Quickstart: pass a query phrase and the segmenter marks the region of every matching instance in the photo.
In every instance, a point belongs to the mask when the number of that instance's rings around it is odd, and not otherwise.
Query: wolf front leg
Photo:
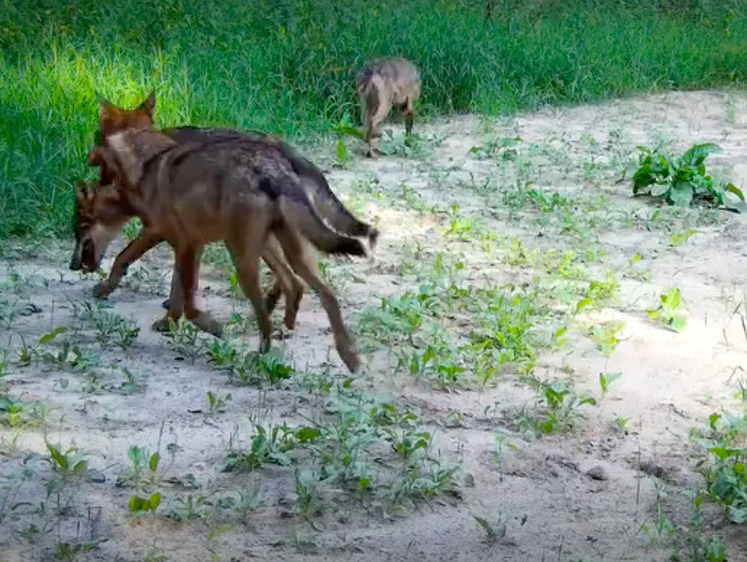
[[[194,295],[197,284],[201,254],[203,249],[203,245],[180,245],[175,248],[175,271],[172,280],[172,293],[169,302],[169,309],[165,317],[156,321],[153,325],[153,329],[160,332],[169,331],[170,320],[177,321],[181,316],[183,311],[185,317],[200,329],[218,337],[222,337],[222,326],[207,313],[196,308],[194,301]],[[174,287],[174,278],[179,280],[179,290]]]
[[[141,230],[136,239],[134,240],[123,250],[117,256],[107,279],[94,287],[93,293],[95,298],[106,298],[116,288],[127,271],[128,266],[138,260],[144,254],[164,239],[156,232],[146,228]]]

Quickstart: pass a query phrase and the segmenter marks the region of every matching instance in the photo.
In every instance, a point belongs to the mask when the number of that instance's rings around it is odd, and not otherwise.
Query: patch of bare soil
[[[334,350],[327,318],[314,294],[305,294],[295,331],[275,340],[281,360],[230,372],[216,364],[215,340],[183,328],[170,340],[151,331],[150,323],[161,314],[171,271],[171,251],[160,247],[132,267],[128,278],[101,309],[90,298],[94,280],[67,271],[67,246],[58,251],[23,248],[0,265],[0,339],[1,391],[13,401],[0,410],[0,560],[433,560],[639,560],[700,559],[692,544],[719,538],[730,561],[747,560],[745,529],[726,522],[720,509],[705,501],[703,527],[692,527],[692,493],[704,484],[695,470],[699,452],[690,438],[690,428],[705,428],[709,415],[731,406],[747,360],[747,334],[744,329],[747,252],[743,216],[717,211],[680,211],[630,197],[637,145],[660,146],[678,155],[694,143],[715,142],[724,150],[705,161],[714,174],[747,188],[747,97],[731,91],[663,94],[566,109],[549,109],[500,120],[469,116],[416,125],[414,146],[403,145],[401,124],[392,124],[393,137],[381,141],[385,154],[373,162],[362,158],[362,147],[350,140],[350,160],[335,164],[331,144],[311,155],[327,168],[331,186],[356,212],[378,222],[382,233],[375,262],[325,260],[324,271],[341,299],[345,317],[367,354],[363,374],[350,378]],[[258,342],[250,305],[232,293],[225,258],[217,249],[203,269],[199,294],[204,305],[232,327],[225,352],[254,350]],[[319,429],[324,438],[278,440],[241,471],[222,471],[237,452],[246,461],[258,430],[282,427]],[[686,327],[678,333],[647,317],[663,293],[676,286],[681,291]],[[135,478],[127,449],[134,445],[161,455],[154,475],[144,462]],[[133,496],[147,498],[155,491],[162,495],[156,512],[134,517],[127,508]],[[88,454],[78,471],[73,451],[66,467],[52,461],[46,442]],[[503,334],[481,339],[495,351],[493,363],[471,342],[492,328]],[[547,407],[547,388],[570,389],[557,410]],[[602,394],[599,374],[621,374]],[[568,403],[591,394],[597,404]],[[108,266],[124,239],[110,250]],[[423,357],[430,344],[437,357]],[[281,325],[282,303],[273,320]],[[677,235],[694,230],[682,243]]]

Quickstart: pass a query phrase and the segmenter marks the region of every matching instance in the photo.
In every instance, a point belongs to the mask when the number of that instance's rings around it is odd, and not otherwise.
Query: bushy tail
[[[317,170],[306,169],[304,173],[299,173],[299,178],[302,182],[307,181],[313,181],[316,187],[308,190],[308,194],[314,206],[318,211],[329,223],[330,227],[339,232],[348,236],[355,237],[368,238],[369,247],[372,252],[375,248],[379,233],[375,227],[356,218],[335,195],[322,173]],[[296,162],[292,161],[294,168],[298,172]]]
[[[331,254],[342,254],[356,256],[368,256],[369,254],[365,244],[359,239],[342,234],[329,227],[321,217],[302,188],[281,194],[279,203],[282,215],[287,224],[298,229],[320,251]]]

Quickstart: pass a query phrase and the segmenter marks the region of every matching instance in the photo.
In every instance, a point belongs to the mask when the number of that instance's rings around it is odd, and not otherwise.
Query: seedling
[[[598,350],[606,357],[610,357],[619,342],[618,333],[624,328],[624,322],[618,321],[608,321],[596,326],[592,326],[589,330],[589,334],[596,344]]]
[[[670,237],[670,244],[673,248],[683,243],[689,239],[692,235],[698,232],[696,229],[691,229],[681,232],[673,232]]]
[[[131,496],[128,503],[128,508],[131,514],[137,517],[142,516],[150,512],[154,513],[160,504],[161,499],[161,495],[159,492],[155,492],[147,498],[142,498],[138,496]]]
[[[682,308],[682,301],[680,292],[678,288],[673,288],[660,295],[660,305],[655,309],[647,309],[647,314],[650,319],[665,325],[677,332],[681,331],[685,328],[686,322],[686,316],[678,311]]]
[[[618,372],[612,373],[599,373],[599,383],[602,391],[602,395],[605,396],[607,393],[611,384],[622,376],[622,373]]]
[[[222,397],[208,390],[207,395],[209,410],[210,415],[215,415],[216,413],[220,413],[225,412],[227,403],[231,400],[232,397],[230,393],[229,393]]]
[[[117,478],[116,486],[126,486],[131,485],[141,490],[149,485],[154,485],[157,480],[157,472],[160,456],[159,452],[150,453],[147,449],[139,447],[135,445],[131,445],[128,449],[127,454],[132,466],[130,470]]]

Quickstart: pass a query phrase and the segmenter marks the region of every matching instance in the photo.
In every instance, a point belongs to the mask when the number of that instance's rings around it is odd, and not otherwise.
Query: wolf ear
[[[147,97],[136,109],[144,111],[148,115],[152,117],[156,104],[156,92],[154,88]]]
[[[103,98],[99,97],[99,121],[104,122],[108,121],[112,112],[115,108],[112,104]]]
[[[75,183],[75,197],[77,202],[82,203],[86,202],[90,199],[93,194],[92,190],[87,182],[78,179]]]

